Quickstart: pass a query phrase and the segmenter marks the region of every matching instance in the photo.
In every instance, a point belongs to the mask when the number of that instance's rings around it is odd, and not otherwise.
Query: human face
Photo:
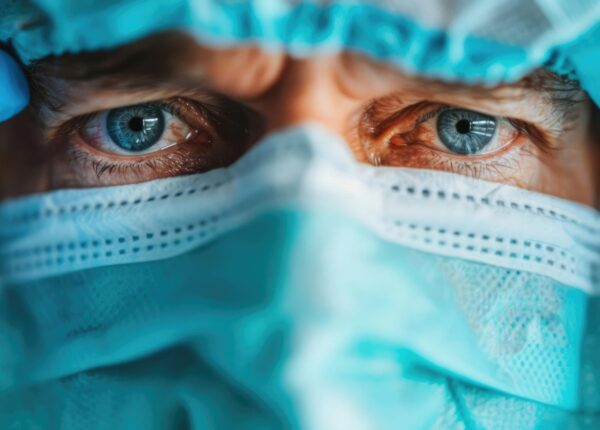
[[[516,83],[491,88],[451,84],[410,76],[391,67],[351,53],[295,59],[281,52],[269,52],[250,45],[215,50],[198,44],[186,36],[172,33],[159,35],[107,52],[78,54],[41,60],[27,69],[33,88],[33,103],[28,113],[0,127],[2,171],[0,184],[3,197],[67,188],[107,186],[141,182],[159,178],[204,172],[231,164],[265,135],[273,131],[304,122],[316,122],[343,136],[358,161],[378,165],[442,170],[490,181],[512,185],[596,206],[598,193],[598,157],[592,118],[594,107],[575,83],[541,70]],[[163,117],[164,126],[149,146],[139,150],[115,143],[114,124],[120,116],[138,120],[127,124],[132,127],[142,127],[141,116]],[[480,135],[470,147],[461,146],[455,136],[472,132]]]

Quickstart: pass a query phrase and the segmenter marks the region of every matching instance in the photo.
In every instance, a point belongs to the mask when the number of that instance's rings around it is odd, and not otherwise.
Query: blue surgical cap
[[[17,64],[8,54],[0,50],[0,122],[7,120],[18,113],[26,107],[29,101],[29,89],[25,77]]]
[[[514,81],[537,68],[544,67],[577,80],[600,106],[600,2],[594,0],[411,0],[331,1],[320,0],[259,0],[237,1],[203,0],[5,0],[0,3],[0,41],[10,44],[25,63],[48,56],[111,48],[160,31],[184,30],[209,45],[226,46],[244,41],[258,44],[267,48],[284,49],[296,56],[345,50],[361,53],[397,66],[405,72],[443,80],[488,85]]]

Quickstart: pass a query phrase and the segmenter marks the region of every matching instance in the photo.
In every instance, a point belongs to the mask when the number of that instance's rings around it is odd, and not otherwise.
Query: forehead
[[[204,88],[242,99],[255,98],[267,91],[282,79],[301,80],[312,74],[334,80],[354,97],[365,100],[395,92],[412,95],[416,99],[437,99],[467,106],[476,102],[475,108],[492,111],[498,110],[499,104],[526,99],[533,103],[554,99],[566,102],[578,92],[577,84],[545,71],[539,71],[514,84],[489,87],[432,80],[402,72],[396,67],[359,54],[349,52],[297,59],[280,50],[266,50],[250,43],[222,49],[215,49],[198,43],[191,37],[181,33],[169,32],[155,35],[115,49],[53,57],[34,62],[29,69],[32,80],[50,103],[59,106],[79,98],[93,98],[99,100],[103,95],[114,100],[119,97],[127,99],[136,96],[159,98],[161,93],[192,88]]]

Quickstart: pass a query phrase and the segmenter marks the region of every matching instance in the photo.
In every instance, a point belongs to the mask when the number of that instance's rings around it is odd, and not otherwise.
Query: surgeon
[[[109,2],[55,1],[0,2],[0,89],[0,429],[600,429],[600,107],[600,7],[591,3],[467,2],[460,7],[436,0],[424,0],[422,8],[410,2],[185,1]]]

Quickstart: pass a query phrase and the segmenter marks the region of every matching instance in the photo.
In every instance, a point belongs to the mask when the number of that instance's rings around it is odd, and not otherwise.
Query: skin
[[[421,79],[356,54],[347,53],[299,59],[277,52],[266,52],[252,46],[218,49],[205,47],[180,34],[164,34],[107,53],[78,55],[41,61],[27,71],[33,86],[33,104],[27,112],[0,126],[0,196],[6,198],[57,189],[104,186],[141,182],[162,177],[202,172],[231,163],[268,133],[305,122],[316,122],[343,136],[358,161],[378,165],[443,170],[540,192],[598,208],[598,137],[592,119],[594,108],[584,93],[571,83],[567,84],[541,70],[518,83],[493,88],[475,87]],[[102,112],[124,106],[165,99],[178,106],[165,148],[146,154],[119,154],[104,142]],[[496,142],[479,155],[456,155],[441,143],[436,131],[436,112],[449,106],[471,110],[495,117],[499,123]],[[124,74],[120,59],[142,58]],[[77,73],[91,63],[111,72]]]

